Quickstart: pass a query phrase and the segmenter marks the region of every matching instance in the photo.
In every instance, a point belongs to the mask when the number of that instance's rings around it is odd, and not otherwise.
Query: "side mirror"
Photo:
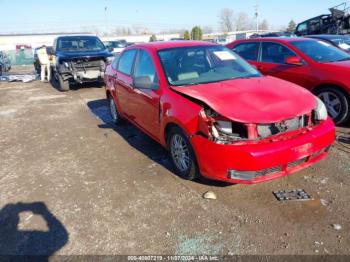
[[[296,56],[293,56],[286,58],[285,63],[286,64],[288,65],[301,66],[304,64],[302,60],[298,57]]]
[[[134,88],[141,89],[156,89],[158,88],[158,84],[153,83],[150,77],[148,76],[140,76],[142,77],[138,77],[134,78],[133,84]]]
[[[109,52],[113,52],[114,48],[113,47],[109,47],[107,48]]]

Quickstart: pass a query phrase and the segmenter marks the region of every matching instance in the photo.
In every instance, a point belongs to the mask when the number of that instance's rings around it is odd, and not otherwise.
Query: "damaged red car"
[[[335,138],[335,126],[327,114],[326,108],[322,101],[303,88],[291,83],[268,76],[263,76],[254,68],[233,52],[225,47],[203,42],[178,41],[141,44],[135,45],[126,49],[107,67],[105,76],[106,92],[113,121],[117,124],[126,119],[138,127],[155,140],[168,149],[176,171],[183,178],[192,180],[202,175],[208,178],[233,183],[252,184],[270,180],[287,175],[307,167],[325,158]]]

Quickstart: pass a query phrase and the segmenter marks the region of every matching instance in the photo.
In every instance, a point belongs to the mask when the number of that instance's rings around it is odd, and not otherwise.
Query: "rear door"
[[[137,52],[137,49],[130,49],[121,54],[120,58],[119,58],[116,77],[114,79],[114,84],[116,95],[117,101],[119,104],[120,110],[128,117],[130,117],[130,109],[129,102],[130,96],[133,92],[133,86],[132,88],[133,78],[132,80],[133,67]]]
[[[154,137],[158,139],[160,124],[159,118],[160,116],[159,106],[160,98],[160,90],[159,86],[158,75],[151,53],[145,49],[140,49],[135,63],[134,71],[133,75],[134,79],[137,78],[143,78],[148,77],[153,84],[148,88],[140,88],[134,87],[128,101],[130,110],[130,115],[137,125],[138,125],[148,133]]]
[[[246,60],[251,64],[256,66],[257,65],[260,48],[260,44],[258,41],[254,42],[248,41],[250,42],[245,42],[239,43],[232,48],[234,52],[235,52],[240,55],[240,56]]]
[[[264,41],[262,41],[261,46],[261,52],[259,60],[256,64],[258,70],[265,75],[269,75],[289,81],[305,87],[307,86],[310,81],[310,69],[309,65],[305,61],[304,65],[289,65],[285,63],[285,62],[288,57],[299,56],[293,51],[288,47],[280,43]]]

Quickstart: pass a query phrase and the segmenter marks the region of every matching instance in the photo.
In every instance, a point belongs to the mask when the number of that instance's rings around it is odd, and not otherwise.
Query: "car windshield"
[[[350,55],[336,47],[335,47],[328,43],[320,40],[321,41],[311,40],[307,40],[303,41],[295,41],[290,43],[293,45],[306,55],[308,56],[315,61],[321,63],[334,62],[350,60]]]
[[[104,45],[98,38],[94,37],[64,37],[66,38],[62,38],[58,39],[57,48],[58,51],[85,51],[89,50],[94,51],[101,51],[105,49]]]
[[[228,80],[232,79],[243,78],[260,77],[261,75],[258,71],[246,62],[232,51],[222,46],[197,46],[193,47],[182,47],[162,50],[158,52],[164,71],[168,80],[169,84],[176,86],[202,84]]]

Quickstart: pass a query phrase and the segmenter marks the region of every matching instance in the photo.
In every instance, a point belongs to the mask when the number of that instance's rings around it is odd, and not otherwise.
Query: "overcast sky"
[[[189,29],[194,25],[209,26],[216,30],[219,23],[218,14],[221,8],[232,8],[236,13],[245,12],[253,18],[254,12],[254,5],[258,4],[261,18],[268,20],[269,24],[277,28],[287,24],[292,18],[297,22],[328,12],[329,7],[339,4],[343,0],[224,0],[108,0],[0,0],[0,10],[1,16],[0,33],[21,33],[69,31],[81,31],[91,28],[97,28],[101,30],[118,26],[125,26],[142,25],[155,32],[171,29],[178,29],[182,28]]]

